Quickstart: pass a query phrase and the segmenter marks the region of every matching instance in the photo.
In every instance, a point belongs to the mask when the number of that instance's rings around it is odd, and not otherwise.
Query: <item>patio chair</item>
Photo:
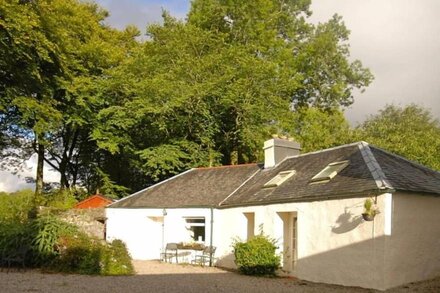
[[[166,246],[165,250],[162,254],[161,252],[161,260],[165,261],[169,261],[171,263],[172,258],[174,258],[176,259],[176,263],[178,263],[178,244],[176,243],[167,243]]]
[[[193,258],[192,263],[202,265],[200,266],[204,266],[207,264],[212,265],[212,264],[214,260],[214,256],[216,249],[216,247],[214,246],[206,246],[203,251],[201,255],[196,255],[194,259]]]

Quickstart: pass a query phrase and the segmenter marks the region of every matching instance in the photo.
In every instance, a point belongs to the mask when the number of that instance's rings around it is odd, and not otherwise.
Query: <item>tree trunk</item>
[[[37,161],[36,182],[35,193],[34,195],[32,207],[29,211],[28,214],[28,218],[33,219],[37,218],[38,210],[37,212],[38,199],[42,194],[44,182],[43,184],[43,174],[44,158],[44,154],[45,150],[44,145],[38,142],[38,138],[36,139],[37,147]]]
[[[44,154],[45,150],[44,149],[44,145],[38,142],[37,151],[38,158],[37,159],[37,166],[36,179],[35,198],[36,198],[42,195],[43,187],[43,174],[44,158]]]

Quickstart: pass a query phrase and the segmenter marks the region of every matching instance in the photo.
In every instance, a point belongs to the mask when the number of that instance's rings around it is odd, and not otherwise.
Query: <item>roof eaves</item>
[[[217,208],[222,209],[237,207],[253,206],[266,205],[279,204],[300,202],[304,202],[328,200],[348,198],[363,197],[382,194],[385,193],[393,193],[397,191],[392,188],[386,188],[384,189],[378,189],[364,190],[356,192],[341,193],[337,193],[320,196],[309,196],[297,198],[293,198],[272,200],[253,201],[241,203],[234,203],[221,206]]]
[[[394,189],[390,182],[386,178],[385,174],[376,159],[369,146],[367,142],[362,141],[358,143],[359,149],[365,163],[374,179],[378,189]]]
[[[174,176],[155,184],[148,187],[132,194],[117,201],[116,201],[105,208],[112,208],[112,206],[117,204],[130,198],[139,194],[152,188],[165,183],[174,179],[190,172],[197,169],[193,168],[192,168],[188,170]]]

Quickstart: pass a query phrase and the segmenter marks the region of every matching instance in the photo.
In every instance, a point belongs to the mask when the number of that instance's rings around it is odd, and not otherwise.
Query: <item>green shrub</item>
[[[0,192],[0,222],[14,222],[23,223],[27,221],[29,212],[33,206],[33,191],[29,189],[30,190],[23,190],[12,193],[8,193]]]
[[[59,256],[50,264],[50,269],[68,273],[91,274],[100,274],[101,270],[101,256],[103,253],[103,245],[99,243],[96,243],[86,235],[80,232],[75,234],[62,237],[59,242]]]
[[[276,248],[275,241],[263,235],[259,235],[254,237],[246,242],[238,242],[234,243],[234,248],[235,262],[241,272],[247,275],[274,275],[277,268],[279,268],[280,261],[280,257],[275,254]]]
[[[47,207],[63,210],[69,209],[75,206],[75,205],[78,201],[75,197],[76,193],[75,191],[65,190],[61,190],[57,189],[46,193],[44,195],[44,200],[41,201],[41,204]]]
[[[30,250],[32,245],[32,233],[30,225],[26,223],[14,222],[0,222],[0,257],[2,254],[7,255],[11,255],[13,254],[23,247],[25,247]],[[32,264],[32,254],[27,252],[25,262],[27,264]]]
[[[120,240],[117,239],[108,245],[104,255],[103,260],[102,274],[107,275],[130,275],[134,273],[134,269],[132,265],[131,258],[124,243]]]
[[[79,232],[76,227],[63,221],[51,215],[47,215],[36,219],[30,224],[33,237],[32,242],[32,246],[34,253],[34,264],[46,264],[51,262],[59,253],[59,240],[63,237],[77,233]]]
[[[24,246],[28,248],[25,261],[26,265],[31,265],[55,271],[70,273],[112,275],[129,275],[134,273],[131,258],[124,243],[118,239],[109,244],[101,242],[100,240],[94,239],[82,232],[75,226],[67,223],[50,214],[46,214],[35,219],[32,219],[21,222],[24,218],[12,218],[7,221],[0,221],[0,257],[2,253],[12,254]]]
[[[131,262],[131,258],[128,253],[124,243],[118,239],[109,244],[98,241],[90,238],[86,235],[82,233],[77,234],[66,236],[60,242],[60,251],[58,256],[49,268],[55,271],[59,271],[69,273],[74,273],[94,275],[98,274],[103,275],[129,275],[135,273]]]

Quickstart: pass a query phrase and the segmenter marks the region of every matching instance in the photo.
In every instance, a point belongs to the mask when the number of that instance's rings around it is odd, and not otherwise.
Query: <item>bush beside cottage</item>
[[[12,194],[0,193],[0,260],[15,255],[19,255],[24,258],[24,262],[27,267],[36,267],[55,272],[59,272],[100,275],[129,275],[134,273],[131,258],[123,242],[115,239],[111,244],[89,236],[73,224],[64,221],[52,213],[45,213],[34,218],[29,218],[32,208],[32,199],[33,193],[27,190]],[[8,265],[1,261],[1,265]],[[21,265],[15,261],[14,265]]]

